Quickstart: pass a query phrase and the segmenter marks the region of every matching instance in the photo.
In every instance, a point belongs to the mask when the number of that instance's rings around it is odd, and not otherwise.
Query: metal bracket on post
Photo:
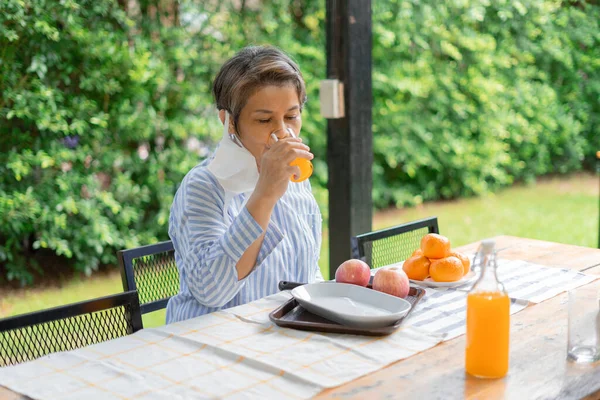
[[[320,112],[323,117],[329,119],[337,119],[344,118],[345,114],[344,103],[344,84],[336,79],[329,79],[320,81]]]

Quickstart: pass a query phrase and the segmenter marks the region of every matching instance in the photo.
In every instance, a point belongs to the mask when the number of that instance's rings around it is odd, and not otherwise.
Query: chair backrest
[[[132,334],[142,328],[142,323],[138,297],[135,291],[118,294],[12,317],[0,320],[0,367],[17,364],[35,359],[51,353],[71,350]]]
[[[408,223],[382,230],[367,233],[352,237],[352,254],[353,258],[361,259],[367,263],[371,268],[375,268],[396,263],[405,260],[410,257],[414,250],[420,247],[420,241],[423,236],[428,233],[439,233],[437,217],[429,218]]]
[[[174,248],[171,240],[159,243],[117,252],[119,262],[124,290],[138,290],[142,314],[165,308],[170,297],[176,295],[179,291],[179,273],[175,261]]]

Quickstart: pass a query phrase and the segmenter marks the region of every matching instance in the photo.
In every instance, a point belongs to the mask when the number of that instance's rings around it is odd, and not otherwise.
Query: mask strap
[[[232,133],[229,133],[230,115],[228,111],[226,111],[226,115],[224,123],[223,134],[223,139],[228,138],[232,141],[239,147],[243,148],[243,146],[239,140],[239,139],[236,134]]]
[[[229,112],[226,111],[226,114],[223,127],[223,138],[225,138],[229,137],[229,122],[230,124]]]

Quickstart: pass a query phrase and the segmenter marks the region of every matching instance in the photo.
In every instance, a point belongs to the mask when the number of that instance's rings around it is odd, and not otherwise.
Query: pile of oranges
[[[458,281],[469,272],[471,263],[468,257],[456,251],[452,251],[450,242],[447,237],[437,234],[427,234],[421,238],[420,248],[414,251],[411,257],[404,262],[403,269],[409,278],[415,280],[424,280],[428,277],[437,282],[451,282]]]

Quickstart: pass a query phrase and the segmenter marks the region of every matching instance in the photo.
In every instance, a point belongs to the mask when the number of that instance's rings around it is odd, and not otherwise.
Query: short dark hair
[[[237,125],[241,111],[251,96],[262,87],[271,85],[280,86],[291,85],[296,88],[301,109],[306,101],[306,92],[305,83],[298,66],[291,58],[278,48],[271,46],[249,46],[238,52],[222,66],[213,83],[213,93],[218,110],[227,110],[232,116],[234,125],[237,131]]]

